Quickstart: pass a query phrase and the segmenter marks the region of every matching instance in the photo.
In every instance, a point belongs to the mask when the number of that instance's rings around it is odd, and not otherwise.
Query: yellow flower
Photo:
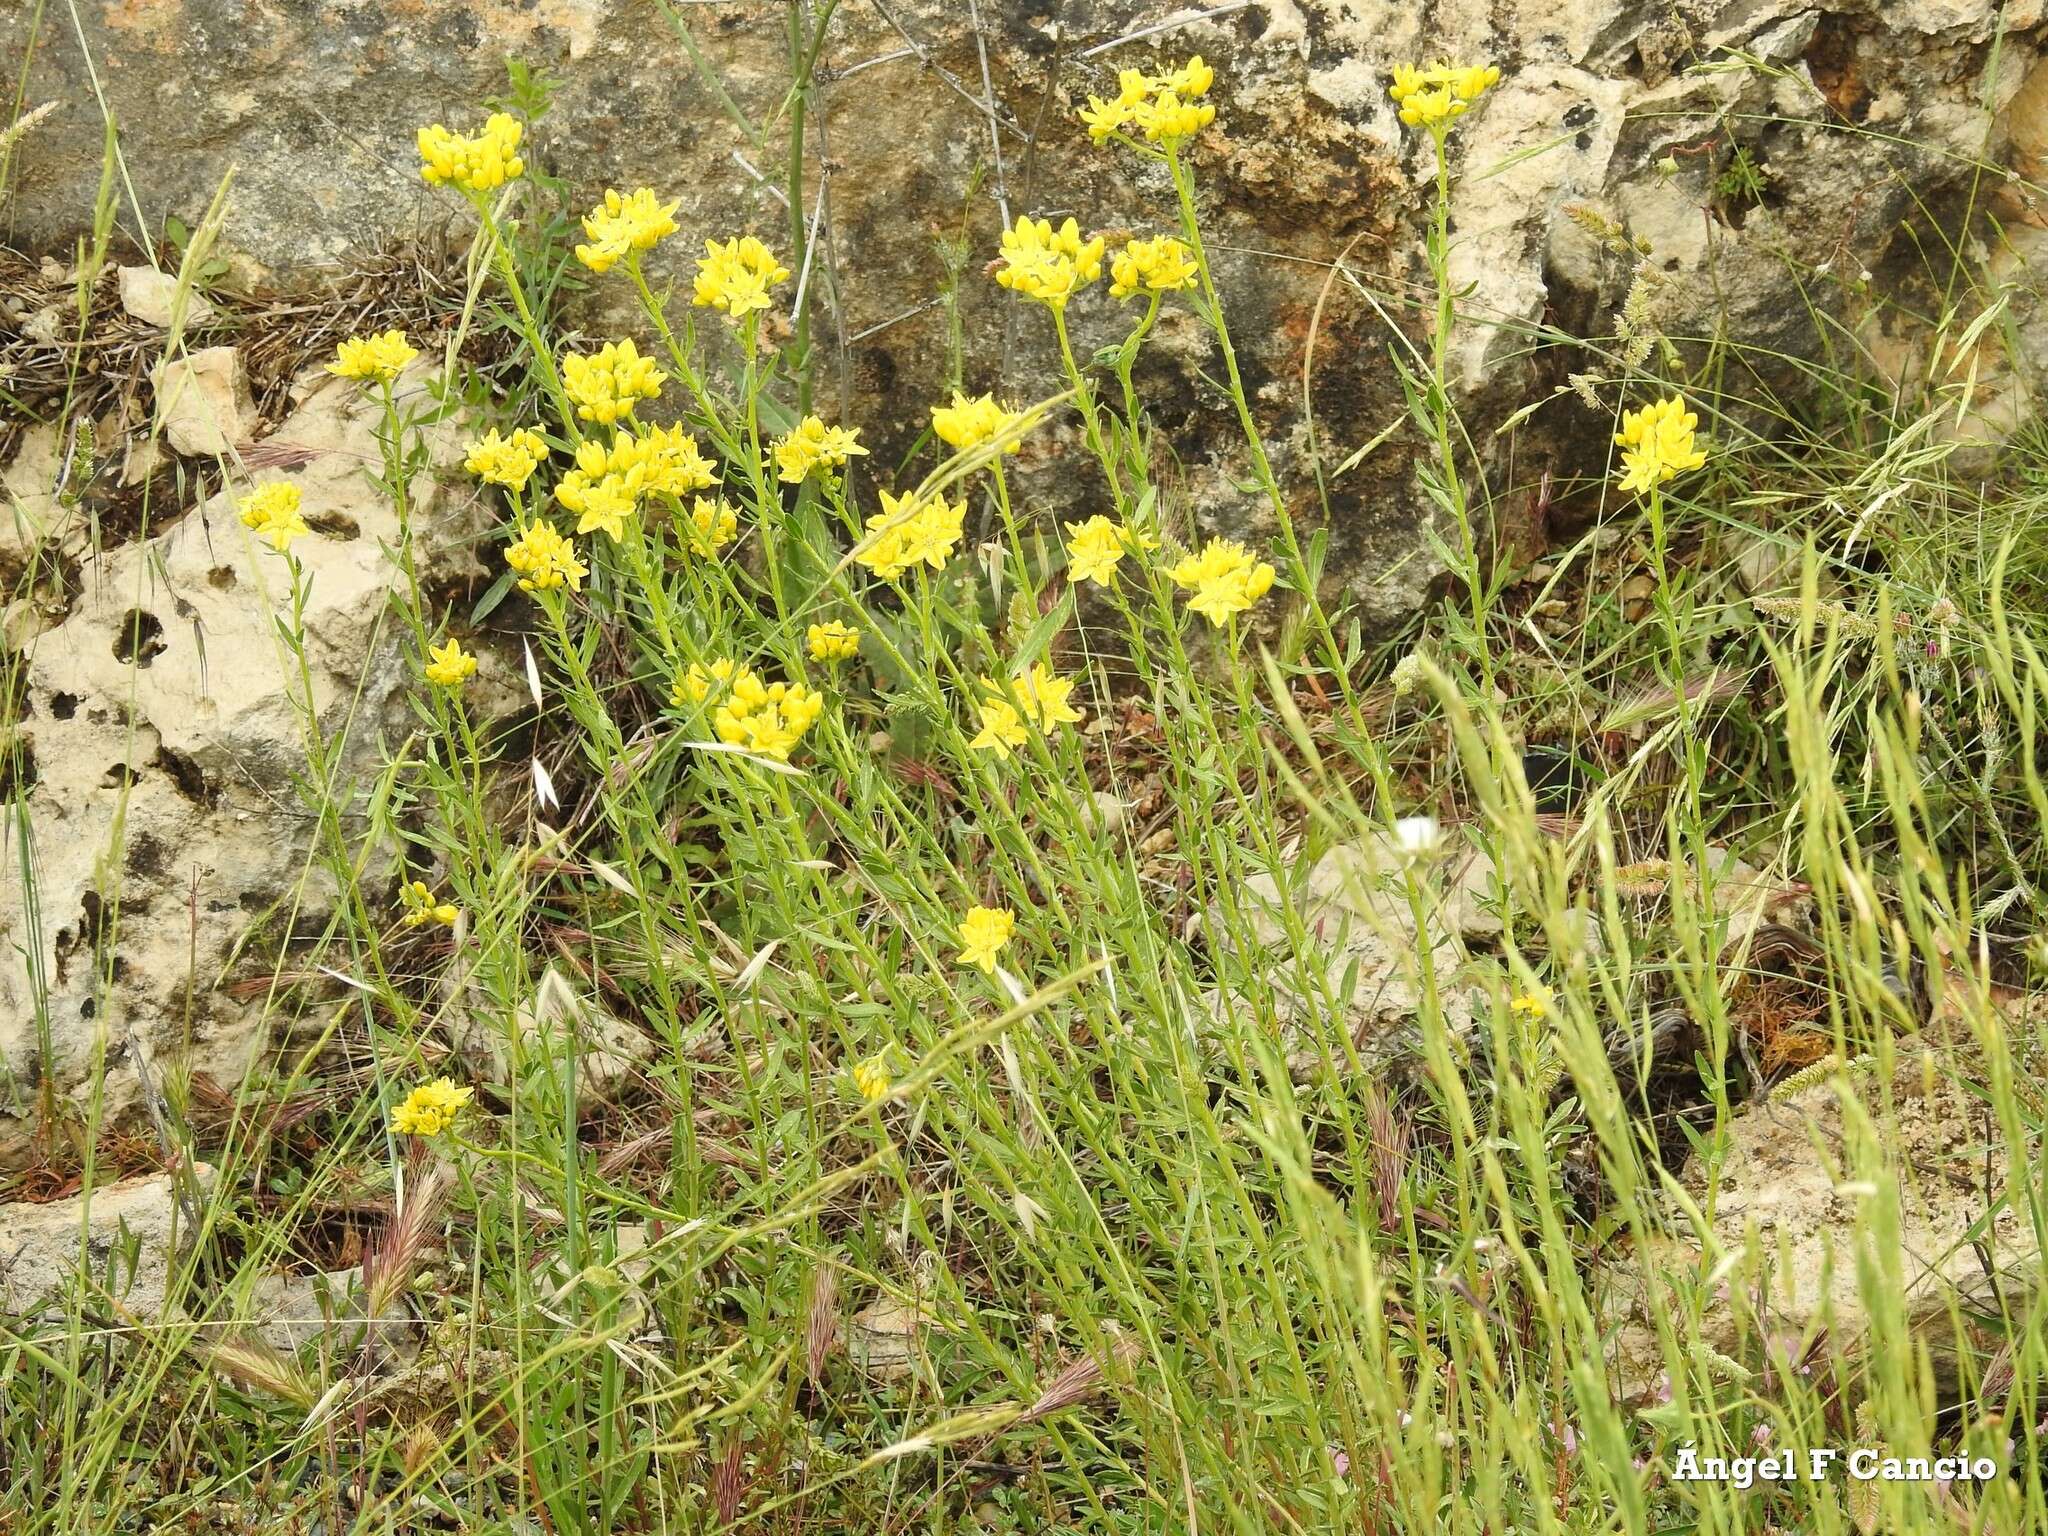
[[[1059,310],[1075,292],[1100,276],[1106,241],[1099,235],[1084,241],[1072,216],[1056,230],[1049,220],[1035,220],[1021,214],[1013,227],[1002,236],[1002,265],[996,273],[998,284]]]
[[[1175,583],[1196,593],[1188,606],[1220,628],[1230,616],[1246,611],[1272,587],[1277,573],[1271,565],[1259,561],[1239,542],[1213,537],[1198,555],[1189,555],[1169,572]]]
[[[482,133],[473,139],[454,134],[439,123],[419,130],[417,140],[422,178],[430,184],[450,184],[468,192],[487,192],[522,174],[525,165],[516,152],[523,135],[523,125],[511,116],[499,112],[488,117]]]
[[[971,449],[1000,435],[1021,419],[1021,415],[997,403],[989,393],[970,400],[955,391],[951,406],[932,407],[931,412],[933,430],[940,439],[957,450]],[[1017,454],[1022,444],[1013,439],[1005,445],[1005,451]]]
[[[581,419],[609,426],[632,411],[639,400],[657,399],[664,376],[651,358],[642,358],[631,339],[607,344],[595,355],[570,354],[561,361],[564,386]]]
[[[1421,126],[1440,136],[1452,120],[1463,113],[1500,79],[1500,70],[1493,66],[1455,67],[1441,61],[1423,66],[1396,64],[1388,94],[1399,108],[1400,121],[1410,126]]]
[[[1015,706],[1000,698],[987,698],[977,704],[982,730],[968,742],[970,749],[992,752],[998,760],[1007,760],[1012,750],[1023,747],[1030,739],[1023,717]]]
[[[792,431],[774,444],[774,455],[780,479],[791,484],[801,483],[816,467],[835,468],[842,466],[853,456],[866,456],[867,450],[858,444],[858,429],[827,427],[818,416],[806,416]]]
[[[454,1124],[459,1114],[473,1099],[473,1088],[455,1086],[450,1079],[443,1077],[415,1088],[402,1103],[393,1110],[390,1121],[392,1130],[399,1135],[434,1137],[440,1135]]]
[[[1107,588],[1115,587],[1117,566],[1123,556],[1132,550],[1152,547],[1152,543],[1104,515],[1096,514],[1077,524],[1067,523],[1069,567],[1068,574],[1073,581],[1092,581]]]
[[[573,592],[578,592],[587,568],[576,557],[573,542],[545,522],[537,521],[521,530],[520,537],[507,549],[506,560],[509,567],[522,576],[518,584],[523,591],[548,590],[566,585]]]
[[[606,190],[603,204],[583,217],[582,226],[590,244],[575,246],[576,257],[590,270],[601,275],[630,253],[649,251],[663,238],[678,231],[673,216],[680,200],[660,204],[652,190],[642,187],[623,197],[616,190]]]
[[[463,652],[458,640],[450,639],[445,645],[429,647],[430,660],[423,669],[427,681],[441,687],[458,688],[477,671],[478,664],[475,656]]]
[[[388,384],[394,380],[403,369],[418,353],[407,341],[403,333],[395,329],[370,337],[352,336],[337,345],[335,361],[329,364],[327,371],[341,377]]]
[[[736,669],[741,679],[752,679],[753,673],[739,667],[730,657],[713,660],[708,667],[694,661],[672,686],[670,697],[671,706],[680,709],[703,703],[712,693],[734,679]]]
[[[1074,680],[1060,678],[1043,662],[1032,664],[1028,672],[1017,675],[1012,681],[1012,688],[1029,716],[1035,716],[1040,731],[1050,732],[1057,724],[1079,722],[1083,716],[1068,703],[1075,684]]]
[[[823,711],[823,696],[801,683],[779,682],[766,686],[752,672],[742,672],[730,685],[725,702],[717,709],[712,723],[720,741],[784,762],[805,733]]]
[[[737,538],[738,522],[736,511],[721,498],[716,500],[697,497],[687,520],[689,540],[692,547],[702,553],[714,553]]]
[[[400,895],[405,914],[402,921],[405,927],[414,928],[434,923],[444,926],[453,926],[459,917],[459,910],[455,905],[436,901],[426,882],[415,880],[401,885]]]
[[[287,550],[292,540],[310,532],[301,514],[301,493],[295,484],[279,481],[258,488],[238,505],[239,520],[257,536],[266,540],[274,550],[281,553]]]
[[[607,461],[612,473],[637,477],[640,494],[662,494],[679,498],[709,488],[717,483],[716,469],[702,456],[695,438],[677,425],[666,428],[654,427],[637,437],[622,434],[615,438]]]
[[[1131,239],[1112,260],[1110,293],[1113,298],[1127,298],[1142,289],[1150,293],[1161,293],[1193,287],[1199,278],[1191,249],[1171,236],[1150,240]]]
[[[549,447],[539,433],[530,429],[518,429],[503,438],[493,429],[472,446],[465,460],[465,468],[482,480],[514,490],[522,489],[537,466],[549,456]]]
[[[735,321],[751,311],[764,310],[770,306],[769,288],[788,279],[791,274],[757,238],[749,236],[720,243],[706,241],[706,257],[699,262],[695,283],[694,304],[724,311]]]
[[[1041,662],[1014,677],[1007,688],[986,676],[980,680],[989,695],[977,704],[983,730],[969,742],[970,748],[991,751],[1000,759],[1006,759],[1012,749],[1026,744],[1030,728],[1048,733],[1061,724],[1078,722],[1083,716],[1069,704],[1075,681],[1060,678]]]
[[[835,662],[850,659],[857,655],[861,631],[837,620],[809,626],[807,630],[807,649],[813,659],[822,662]]]
[[[1010,940],[1015,930],[1015,916],[1010,910],[976,905],[969,908],[956,930],[963,947],[960,956],[961,963],[978,966],[986,973],[993,974],[999,952]]]
[[[1614,436],[1614,442],[1623,448],[1624,473],[1619,483],[1621,491],[1647,493],[1654,487],[1674,478],[1677,474],[1704,466],[1705,454],[1695,446],[1695,433],[1699,421],[1681,397],[1665,397],[1639,410],[1623,414],[1622,430]]]
[[[864,1100],[870,1103],[878,1102],[887,1096],[892,1086],[889,1053],[886,1049],[852,1066],[850,1074],[854,1087]]]
[[[575,532],[581,535],[600,530],[616,541],[624,538],[624,522],[635,510],[641,481],[639,475],[624,475],[611,472],[605,449],[588,439],[577,450],[577,467],[565,473],[556,486],[556,499],[563,508],[579,517]]]
[[[1173,148],[1214,121],[1215,107],[1197,100],[1207,93],[1214,81],[1214,70],[1197,54],[1178,69],[1154,77],[1132,68],[1120,72],[1118,96],[1106,101],[1092,95],[1079,115],[1095,143],[1131,129],[1151,142]]]
[[[1547,1017],[1550,1011],[1550,995],[1547,989],[1539,988],[1511,999],[1510,1007],[1511,1013],[1535,1019]]]
[[[964,532],[965,501],[948,504],[941,493],[919,502],[914,492],[897,497],[886,491],[881,493],[883,510],[868,519],[862,539],[855,549],[854,558],[884,580],[893,580],[920,563],[942,570]]]

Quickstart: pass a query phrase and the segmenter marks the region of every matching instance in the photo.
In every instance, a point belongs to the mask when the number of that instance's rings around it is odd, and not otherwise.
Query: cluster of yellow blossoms
[[[1083,240],[1075,219],[1069,216],[1057,229],[1047,220],[1020,215],[1012,228],[1004,232],[1001,245],[1003,264],[995,274],[998,284],[1055,309],[1062,309],[1073,294],[1100,276],[1106,245],[1100,234]]]
[[[869,517],[853,558],[884,580],[893,580],[921,563],[935,570],[943,569],[963,534],[966,502],[948,503],[940,492],[921,499],[913,492],[898,497],[884,490],[880,495],[882,511]]]
[[[1157,541],[1098,513],[1079,523],[1066,523],[1069,578],[1078,582],[1093,582],[1106,588],[1115,588],[1117,566],[1127,552],[1146,550],[1157,547]]]
[[[388,384],[395,380],[404,367],[418,355],[401,331],[395,329],[370,337],[352,336],[338,344],[335,361],[328,365],[328,372],[341,377]]]
[[[524,173],[524,162],[516,152],[523,136],[523,124],[506,113],[491,114],[481,134],[473,138],[454,134],[439,123],[420,129],[416,139],[423,179],[430,184],[448,184],[468,192],[487,192]]]
[[[980,681],[989,694],[977,704],[981,725],[980,733],[969,742],[970,748],[992,752],[998,760],[1006,760],[1013,749],[1026,745],[1033,729],[1050,734],[1059,724],[1076,723],[1083,717],[1069,703],[1075,681],[1058,677],[1043,663],[1034,663],[1027,671],[1016,675],[1007,687],[985,676]]]
[[[977,966],[987,974],[993,974],[999,953],[1009,942],[1015,931],[1015,916],[1010,910],[976,905],[970,907],[956,930],[962,946],[960,963]]]
[[[1219,628],[1231,617],[1247,610],[1274,585],[1276,569],[1256,559],[1240,542],[1212,537],[1199,553],[1190,555],[1175,565],[1169,575],[1176,584],[1194,592],[1188,607],[1208,620]]]
[[[1136,134],[1151,143],[1171,148],[1191,138],[1214,120],[1215,106],[1202,101],[1213,83],[1215,71],[1197,54],[1176,70],[1157,76],[1134,69],[1120,71],[1118,95],[1106,101],[1093,95],[1078,115],[1098,144],[1113,136]]]
[[[448,1078],[443,1077],[415,1088],[391,1114],[391,1130],[400,1135],[434,1138],[452,1127],[460,1113],[473,1099],[473,1088],[455,1086]]]
[[[494,428],[471,447],[464,461],[465,469],[483,481],[517,491],[523,488],[537,467],[549,457],[550,448],[539,433],[531,429],[517,429],[502,438]]]
[[[806,416],[793,430],[774,444],[774,457],[780,479],[787,483],[800,483],[817,467],[832,469],[844,466],[851,456],[866,456],[867,450],[858,443],[858,429],[828,427],[817,416]]]
[[[950,406],[933,406],[930,413],[934,433],[945,443],[957,450],[968,450],[991,440],[1010,430],[1021,419],[1021,415],[996,402],[991,393],[970,400],[956,390]],[[1005,445],[1005,451],[1015,454],[1022,444],[1013,439]]]
[[[723,243],[706,240],[706,257],[699,263],[695,281],[694,304],[723,311],[736,320],[753,311],[764,310],[770,306],[769,288],[791,277],[762,242],[750,235]]]
[[[639,401],[658,398],[664,375],[652,359],[640,356],[632,339],[607,344],[594,355],[571,354],[563,357],[561,371],[564,387],[580,419],[609,426],[631,413]]]
[[[413,929],[431,923],[453,927],[460,915],[459,910],[454,904],[437,901],[428,885],[424,881],[414,880],[400,885],[400,896],[404,912],[403,925]]]
[[[463,651],[458,640],[450,639],[446,644],[429,648],[430,659],[423,670],[427,681],[437,686],[449,688],[458,688],[476,673],[478,664],[475,657]]]
[[[1621,431],[1614,435],[1615,444],[1623,448],[1624,473],[1619,485],[1623,491],[1645,494],[1682,472],[1701,468],[1706,456],[1694,442],[1698,419],[1680,397],[1666,397],[1638,410],[1623,414]]]
[[[723,657],[706,666],[694,662],[672,687],[670,704],[679,709],[701,704],[722,689],[722,698],[712,717],[718,740],[783,762],[823,712],[823,695],[801,683],[764,683],[752,670]]]
[[[310,532],[301,514],[302,499],[298,486],[280,481],[263,485],[238,504],[238,515],[241,523],[278,552],[285,552],[293,539]]]
[[[721,498],[712,499],[699,496],[684,522],[690,546],[704,553],[714,553],[736,539],[738,531],[738,520],[736,511]]]
[[[858,654],[860,630],[835,620],[809,625],[806,636],[808,653],[814,660],[830,663],[851,659]]]
[[[1441,61],[1423,66],[1396,65],[1389,94],[1399,109],[1400,121],[1409,126],[1421,126],[1439,135],[1501,78],[1497,66],[1455,67]]]
[[[562,507],[578,516],[577,534],[600,530],[615,540],[624,538],[624,522],[647,494],[679,498],[715,486],[718,474],[700,452],[696,440],[679,426],[651,428],[642,434],[616,433],[609,448],[588,439],[577,448],[575,466],[563,475],[556,488],[556,498]]]
[[[867,1103],[877,1103],[888,1095],[893,1085],[887,1049],[855,1064],[850,1071],[851,1079],[856,1091]]]
[[[579,592],[588,568],[577,559],[573,542],[544,521],[536,521],[522,529],[519,537],[506,551],[507,566],[520,575],[518,585],[521,590],[530,592],[554,589],[566,585],[571,592]]]
[[[1152,239],[1131,239],[1112,260],[1110,295],[1121,300],[1142,291],[1153,294],[1192,288],[1200,275],[1192,250],[1173,236]]]
[[[663,237],[678,232],[673,216],[680,200],[661,203],[650,189],[640,187],[627,196],[607,188],[603,203],[582,218],[582,227],[589,243],[574,247],[578,260],[593,273],[607,273],[620,259],[652,249]]]

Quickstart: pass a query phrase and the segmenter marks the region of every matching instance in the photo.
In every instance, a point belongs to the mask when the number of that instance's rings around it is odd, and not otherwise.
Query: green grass
[[[1189,243],[1201,280],[1160,302],[1191,306],[1215,337],[1212,395],[1277,517],[1277,588],[1221,629],[1195,618],[1169,573],[1198,537],[1131,381],[1129,349],[1041,381],[1009,437],[1077,418],[1104,509],[1160,543],[1125,555],[1114,592],[1067,582],[1063,534],[1010,504],[999,439],[956,455],[930,442],[894,485],[872,460],[784,485],[771,457],[830,358],[637,285],[631,259],[601,279],[644,300],[642,343],[671,375],[661,400],[719,465],[741,538],[716,555],[691,546],[690,496],[646,495],[619,535],[578,535],[582,591],[495,588],[469,613],[395,580],[390,619],[414,654],[483,623],[532,647],[539,704],[501,721],[422,681],[411,738],[372,782],[342,786],[306,701],[296,603],[280,604],[285,689],[308,733],[301,795],[316,868],[344,894],[326,933],[248,957],[296,1048],[215,1113],[173,1079],[164,1141],[217,1169],[161,1317],[131,1315],[97,1272],[0,1328],[0,1530],[465,1531],[1921,1531],[2040,1529],[2048,1345],[2022,1286],[1947,1328],[1965,1342],[1956,1382],[1907,1334],[1897,1204],[1900,1085],[1930,1072],[1981,1102],[1985,1149],[2040,1145],[2042,1009],[2026,1006],[2045,881],[2036,717],[2048,696],[2039,619],[2048,464],[2037,429],[1985,476],[1953,468],[1957,381],[1886,395],[1857,366],[1808,367],[1798,409],[1720,394],[1725,337],[1586,346],[1610,410],[1681,391],[1703,415],[1707,463],[1643,499],[1575,485],[1602,512],[1531,574],[1491,548],[1494,504],[1444,380],[1456,313],[1441,215],[1427,235],[1438,294],[1396,349],[1456,590],[1391,644],[1311,600],[1321,542],[1295,530],[1255,429],[1201,245],[1191,170],[1177,155],[1159,227]],[[1671,1266],[1658,1243],[1713,1207],[1732,1128],[1767,1088],[1751,957],[1698,871],[1722,848],[1810,892],[1808,1025],[1855,1134],[1829,1151],[1854,1199],[1867,1339],[1820,1326],[1774,1367],[1757,1315],[1769,1244]],[[1494,860],[1502,931],[1453,974],[1414,941],[1444,896],[1449,859],[1394,861],[1374,912],[1422,999],[1397,1059],[1355,1038],[1320,933],[1246,895],[1421,814]],[[555,452],[529,489],[497,501],[507,541],[535,511],[592,427],[564,401],[552,328],[575,229],[539,168],[487,196],[459,321],[516,358],[451,382],[499,428],[539,427]],[[1773,1443],[1995,1455],[1986,1486],[1794,1484],[1748,1494],[1668,1478],[1677,1447],[1737,1455]],[[389,1361],[345,1319],[291,1358],[250,1340],[257,1279],[279,1265],[361,1269],[372,1306],[419,1320],[418,1361]],[[677,675],[722,657],[821,690],[825,708],[784,764],[718,748],[715,707],[670,703]],[[966,503],[966,548],[892,581],[863,566],[880,488]],[[1663,1280],[1663,1402],[1625,1405],[1606,1361],[1613,1284]],[[976,748],[986,687],[1042,662],[1072,681],[1084,721],[1025,732],[1011,756]],[[389,1112],[423,1080],[466,1073],[449,1037],[474,1018],[506,1056],[451,1134],[397,1136]],[[44,1167],[99,1184],[135,1161],[127,1131],[45,1106]],[[425,425],[384,390],[383,494],[405,497]],[[1017,914],[998,973],[961,965],[956,926],[974,904]],[[1744,537],[1777,540],[1792,575],[1778,600],[1750,599],[1727,554]],[[645,1042],[645,1063],[604,1092],[586,1042],[601,1011]],[[1628,1064],[1675,1008],[1696,1042],[1642,1087]],[[834,668],[805,654],[806,626],[831,617],[862,629],[860,658]],[[418,878],[461,912],[453,928],[403,924],[397,883]],[[2024,1163],[1998,1195],[2039,1235],[2048,1193]],[[786,306],[805,267],[800,217],[780,245]],[[1731,1359],[1702,1319],[1733,1314],[1746,1343]]]

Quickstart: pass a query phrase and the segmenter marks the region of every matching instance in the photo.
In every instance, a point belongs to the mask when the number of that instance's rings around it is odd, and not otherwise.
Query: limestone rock
[[[1204,217],[1246,380],[1293,515],[1322,516],[1300,399],[1308,371],[1326,472],[1406,413],[1389,352],[1425,337],[1427,305],[1377,307],[1330,268],[1341,255],[1366,287],[1405,294],[1424,274],[1420,243],[1435,171],[1425,139],[1400,127],[1383,88],[1393,61],[1438,55],[1498,62],[1502,84],[1457,125],[1453,264],[1467,290],[1453,373],[1472,442],[1524,486],[1548,468],[1599,473],[1607,423],[1555,386],[1599,359],[1527,343],[1532,323],[1604,338],[1634,279],[1635,260],[1590,245],[1570,210],[1595,204],[1651,243],[1658,325],[1671,336],[1727,336],[1751,361],[1816,355],[1828,327],[1856,320],[1855,271],[1885,272],[1902,218],[1973,184],[1980,152],[2003,153],[2009,108],[2015,154],[2037,156],[2041,5],[1975,0],[1815,4],[1782,0],[1361,6],[1356,0],[1274,0],[1214,18],[1139,0],[1061,7],[1057,43],[1045,8],[981,6],[980,37],[960,0],[897,0],[887,11],[918,43],[913,52],[877,7],[840,7],[825,41],[807,192],[829,162],[831,254],[812,282],[826,362],[880,464],[909,446],[942,388],[949,310],[929,302],[946,277],[931,231],[967,216],[970,270],[959,291],[970,387],[1031,397],[1059,374],[1049,326],[978,272],[997,244],[1000,211],[1073,214],[1087,227],[1156,232],[1172,215],[1157,168],[1088,140],[1073,111],[1114,86],[1116,70],[1202,53],[1217,67],[1218,126],[1192,151]],[[411,138],[422,123],[473,127],[513,55],[560,82],[528,148],[587,205],[607,186],[651,185],[681,198],[682,234],[649,256],[656,287],[687,275],[702,238],[751,231],[788,245],[790,222],[680,38],[636,6],[421,0],[367,49],[352,11],[160,0],[146,7],[86,8],[79,24],[23,6],[0,13],[0,56],[29,58],[29,98],[89,99],[92,58],[117,119],[151,126],[125,144],[133,178],[157,207],[196,220],[230,162],[238,168],[221,249],[289,284],[365,245],[461,221],[460,201],[419,187]],[[1440,516],[1415,482],[1429,446],[1404,427],[1326,487],[1331,516],[1326,582],[1384,628],[1405,618],[1443,572],[1425,525]],[[1251,480],[1232,412],[1203,379],[1221,372],[1216,349],[1184,307],[1169,303],[1138,379],[1184,467],[1195,530],[1270,539],[1274,520]],[[64,113],[20,146],[10,214],[17,240],[62,251],[86,221],[101,150],[97,113]],[[783,12],[765,0],[675,9],[706,65],[755,124],[777,112],[786,86]],[[1095,510],[1074,433],[1051,427],[1019,457],[1017,494],[1051,518]],[[1129,314],[1095,291],[1069,309],[1080,355],[1122,338]],[[617,279],[592,285],[579,324],[647,337]],[[1715,187],[1738,146],[1767,172],[1768,196],[1732,205]],[[984,44],[1005,168],[995,175],[980,81]],[[1497,423],[1537,399],[1547,402],[1521,428],[1496,440]]]
[[[126,1179],[91,1193],[45,1204],[18,1203],[0,1206],[0,1312],[33,1312],[71,1282],[83,1257],[91,1283],[105,1288],[125,1309],[145,1319],[155,1318],[163,1308],[171,1265],[191,1235],[171,1176],[162,1174]],[[201,1163],[193,1168],[195,1187],[202,1191],[212,1183],[213,1169]],[[126,1255],[131,1243],[136,1255],[132,1268]]]
[[[161,432],[175,452],[189,456],[210,457],[223,455],[254,435],[255,409],[238,348],[226,345],[201,349],[186,356],[164,358],[151,370]]]
[[[1368,1060],[1393,1060],[1413,1050],[1416,1023],[1425,1008],[1425,963],[1431,968],[1443,1022],[1456,1034],[1470,1029],[1473,1016],[1460,974],[1467,958],[1466,940],[1499,932],[1492,864],[1480,850],[1462,847],[1419,854],[1402,850],[1390,836],[1375,835],[1365,841],[1337,846],[1323,855],[1288,892],[1264,874],[1246,881],[1238,898],[1256,950],[1236,956],[1250,974],[1231,996],[1215,993],[1206,1002],[1212,1016],[1228,1011],[1272,1012],[1283,1029],[1283,1047],[1294,1054],[1316,1037],[1315,1017],[1334,1007],[1358,1049]],[[1426,939],[1419,935],[1406,884],[1412,872],[1422,890]],[[1223,913],[1213,911],[1207,927],[1220,945],[1231,930]],[[1290,938],[1289,904],[1303,931],[1300,947]]]
[[[317,1274],[272,1274],[259,1277],[252,1291],[255,1331],[267,1343],[288,1355],[321,1343],[334,1355],[361,1349],[367,1331],[373,1352],[379,1360],[408,1359],[417,1352],[419,1325],[409,1312],[399,1311],[371,1322],[365,1318],[366,1302],[359,1269]]]
[[[290,785],[305,764],[304,726],[285,691],[289,670],[275,623],[286,601],[282,562],[240,526],[232,504],[244,485],[217,495],[144,543],[112,546],[83,564],[72,609],[29,650],[21,736],[35,780],[27,801],[27,849],[6,830],[5,861],[34,867],[33,902],[18,878],[0,882],[0,939],[17,958],[0,969],[0,1129],[28,1112],[46,1076],[61,1096],[80,1096],[100,1079],[110,1121],[136,1106],[146,1071],[203,1070],[228,1086],[238,1083],[264,1037],[264,993],[229,990],[240,966],[262,967],[293,934],[317,934],[330,892],[308,859],[309,824]],[[328,381],[265,442],[290,469],[257,471],[296,482],[313,532],[294,547],[312,582],[305,624],[315,708],[346,785],[381,761],[381,735],[402,736],[404,719],[389,719],[405,686],[399,627],[387,613],[398,519],[363,473],[376,459],[374,404],[340,381]],[[434,473],[460,458],[463,429],[453,420],[430,429],[426,466],[412,486],[415,536],[435,577],[473,569],[474,501],[443,496]],[[402,393],[420,389],[416,373],[399,381]]]
[[[167,328],[171,323],[177,285],[176,275],[151,266],[122,266],[118,271],[120,301],[126,313],[145,324]],[[195,292],[188,292],[184,320],[187,327],[203,324],[214,316],[214,307],[205,297]]]
[[[579,1099],[594,1103],[608,1099],[653,1053],[654,1043],[644,1032],[577,994],[569,982],[551,967],[543,973],[532,999],[514,1010],[509,1023],[490,1009],[472,989],[465,988],[464,1022],[456,1027],[455,1047],[472,1079],[508,1088],[514,1086],[515,1069],[511,1043],[516,1030],[523,1070],[530,1072],[543,1061],[558,1073],[574,1048]]]
[[[1681,1315],[1688,1304],[1671,1290],[1672,1276],[1695,1287],[1733,1255],[1701,1318],[1702,1340],[1717,1352],[1755,1368],[1796,1363],[1823,1327],[1842,1346],[1904,1347],[1906,1338],[1869,1339],[1872,1322],[1858,1279],[1859,1250],[1898,1267],[1906,1286],[1906,1332],[1930,1351],[1945,1388],[1954,1385],[1957,1351],[1986,1349],[1987,1340],[1955,1334],[1951,1308],[1985,1306],[1995,1317],[1994,1276],[1986,1274],[1981,1253],[1992,1255],[1996,1287],[2009,1305],[2024,1308],[2041,1278],[2041,1253],[2023,1202],[2002,1203],[2009,1179],[2038,1157],[2039,1147],[1996,1147],[1987,1162],[1983,1100],[1941,1074],[1929,1094],[1916,1059],[1901,1068],[1889,1091],[1897,1110],[1897,1136],[1872,1150],[1881,1170],[1876,1180],[1859,1179],[1838,1091],[1830,1081],[1767,1096],[1743,1108],[1731,1125],[1707,1232],[1661,1241],[1652,1252],[1617,1260],[1606,1272],[1611,1367],[1622,1399],[1641,1406],[1660,1396],[1664,1367],[1653,1320],[1659,1315]],[[1899,1211],[1898,1251],[1875,1250],[1870,1218],[1878,1200],[1896,1195]],[[1848,1076],[1866,1107],[1882,1102],[1884,1084],[1852,1067]],[[1687,1193],[1706,1209],[1702,1177],[1695,1162],[1683,1175]]]

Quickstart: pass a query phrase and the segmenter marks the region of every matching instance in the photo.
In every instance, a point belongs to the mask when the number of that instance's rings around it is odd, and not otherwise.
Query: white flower
[[[1434,852],[1442,843],[1443,831],[1436,819],[1427,815],[1399,818],[1393,825],[1395,846],[1402,855],[1409,858],[1418,858]]]

